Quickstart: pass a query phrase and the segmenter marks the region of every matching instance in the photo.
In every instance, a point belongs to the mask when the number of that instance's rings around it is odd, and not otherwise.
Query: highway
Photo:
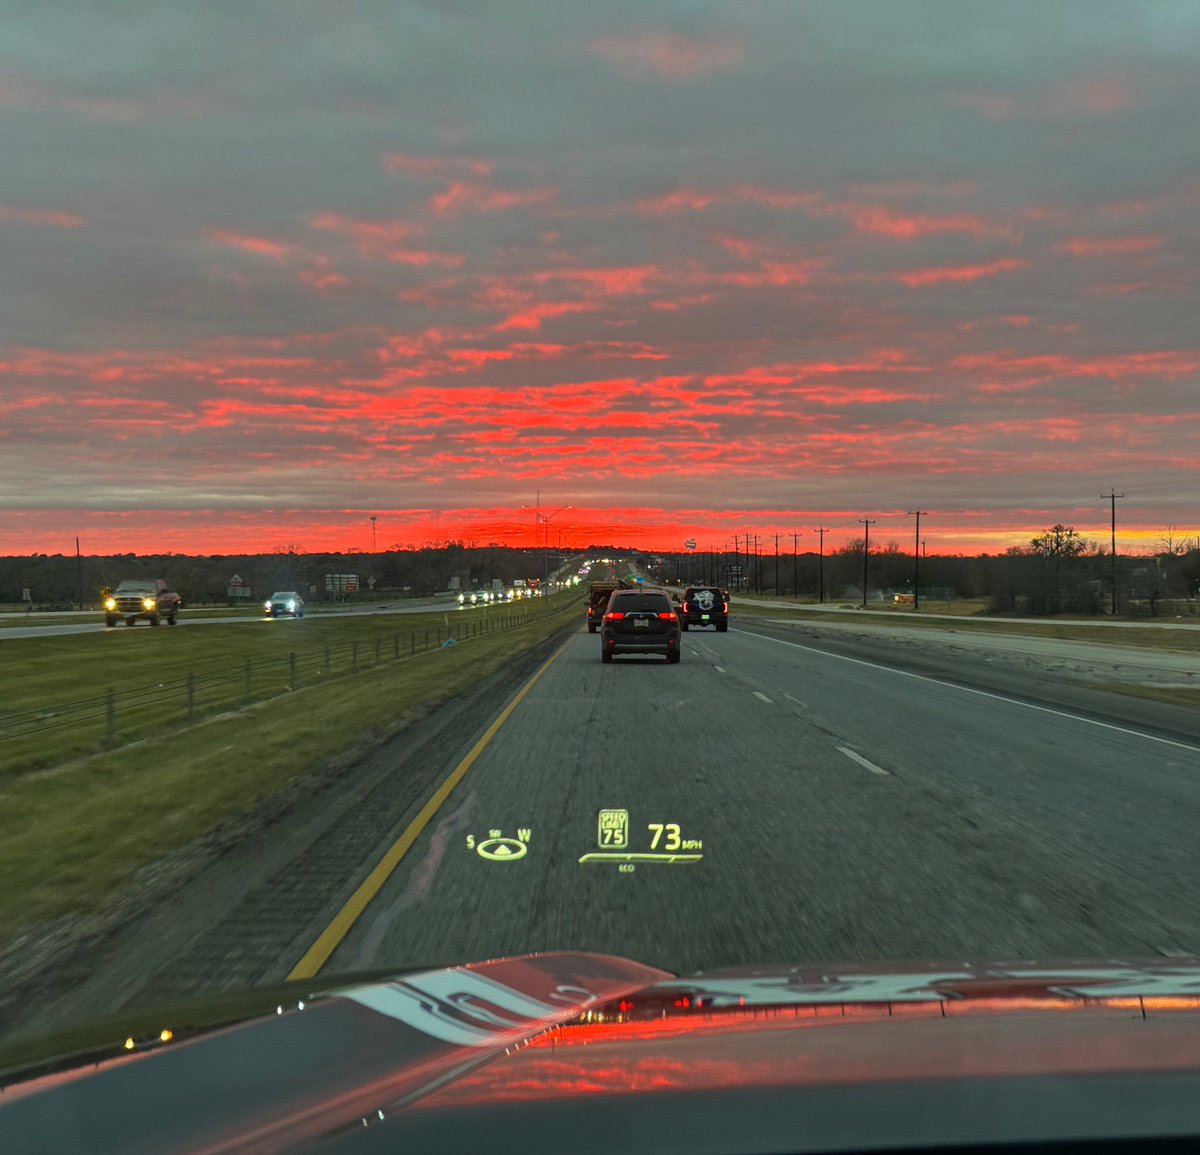
[[[103,611],[72,611],[28,615],[10,614],[0,617],[0,640],[99,633],[130,628],[154,628],[140,620],[131,627],[123,625],[108,627],[103,620]],[[453,594],[366,605],[326,606],[306,609],[306,618],[354,617],[456,610],[466,612],[487,608],[460,605]],[[180,613],[176,627],[161,625],[162,629],[177,629],[185,626],[242,623],[280,622],[294,620],[289,618],[271,619],[260,613],[230,614],[223,608],[201,607],[193,610],[185,607]]]
[[[359,770],[223,853],[181,892],[99,943],[74,983],[44,992],[29,1025],[44,1028],[101,1006],[141,1005],[298,975],[435,965],[537,950],[588,949],[624,954],[673,970],[778,962],[1158,957],[1200,950],[1200,718],[1194,709],[1115,695],[1018,664],[984,663],[973,654],[745,619],[725,633],[689,631],[680,665],[625,656],[602,666],[598,639],[579,626],[413,728]],[[382,885],[362,889],[381,860]]]
[[[724,634],[690,631],[679,668],[630,657],[602,667],[595,638],[574,636],[507,722],[329,963],[335,969],[417,963],[422,957],[457,959],[567,946],[621,952],[676,971],[757,962],[903,958],[1042,957],[1200,950],[1200,838],[1200,743],[1159,737],[988,692],[969,690],[798,643],[784,631],[753,625]],[[627,810],[633,849],[649,850],[654,824],[677,824],[683,841],[701,840],[703,859],[689,863],[637,862],[633,873],[582,857],[600,850],[597,825],[601,809]],[[526,855],[513,861],[486,860],[466,845],[493,831],[530,833]]]

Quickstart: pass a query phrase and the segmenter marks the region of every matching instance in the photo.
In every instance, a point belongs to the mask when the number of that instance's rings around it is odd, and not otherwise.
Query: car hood
[[[853,965],[729,969],[680,977],[628,959],[562,952],[362,979],[317,980],[249,994],[240,1004],[196,1005],[142,1017],[129,1035],[115,1021],[74,1040],[68,1053],[11,1066],[0,1081],[0,1150],[97,1152],[451,1149],[568,1147],[573,1150],[832,1150],[979,1140],[982,1125],[989,1141],[1192,1133],[1200,1129],[1200,959],[1074,963]]]

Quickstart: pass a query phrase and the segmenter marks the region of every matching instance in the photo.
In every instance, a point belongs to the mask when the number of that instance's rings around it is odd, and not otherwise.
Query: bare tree
[[[1188,540],[1186,536],[1180,536],[1177,527],[1169,524],[1164,534],[1157,542],[1157,553],[1174,558],[1183,557],[1189,552]]]

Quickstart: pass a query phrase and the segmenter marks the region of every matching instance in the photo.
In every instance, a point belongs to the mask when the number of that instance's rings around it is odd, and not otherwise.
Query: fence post
[[[245,697],[248,701],[252,695],[252,662],[251,658],[247,657],[244,664],[245,676]]]
[[[296,670],[296,655],[294,651],[289,653],[289,688],[293,690],[297,689]]]
[[[190,671],[187,676],[187,710],[189,722],[194,718],[196,683],[196,675]]]
[[[115,691],[110,686],[106,693],[106,740],[111,742],[115,735]]]

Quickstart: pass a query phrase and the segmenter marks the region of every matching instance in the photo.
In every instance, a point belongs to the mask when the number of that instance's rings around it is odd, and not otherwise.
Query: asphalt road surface
[[[1200,711],[1110,694],[1017,659],[986,662],[933,640],[905,642],[746,620],[724,633],[688,631],[680,665],[626,655],[602,666],[598,638],[579,628],[430,718],[357,770],[219,854],[184,890],[101,939],[27,1004],[26,1025],[42,1029],[73,1016],[282,979],[294,969],[465,756],[477,755],[373,897],[337,939],[320,973],[433,965],[549,949],[598,949],[681,971],[731,965],[917,959],[996,960],[1200,954]],[[503,707],[552,654],[540,676],[496,728]]]

